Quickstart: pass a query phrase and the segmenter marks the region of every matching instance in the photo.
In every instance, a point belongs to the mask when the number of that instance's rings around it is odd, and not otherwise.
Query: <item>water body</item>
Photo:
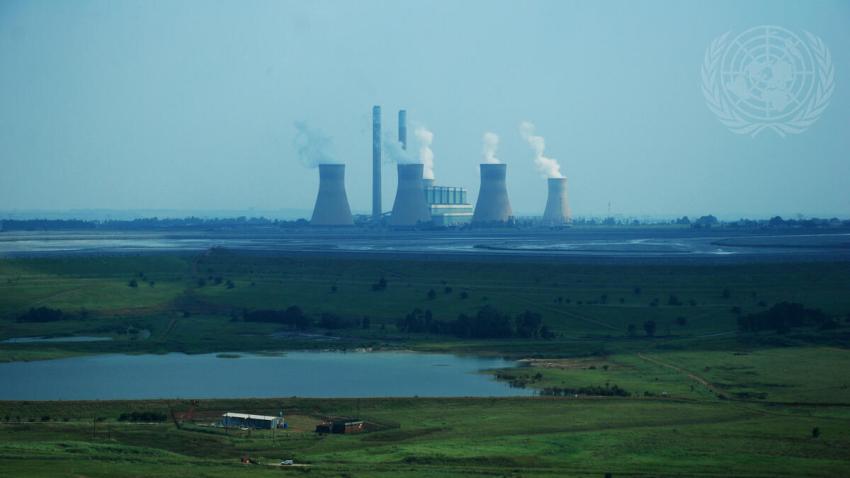
[[[215,247],[262,253],[341,254],[396,254],[450,257],[493,257],[497,259],[533,257],[568,259],[585,258],[654,259],[684,261],[779,260],[850,258],[850,234],[845,230],[826,230],[813,233],[794,231],[775,233],[760,231],[636,228],[623,229],[581,228],[554,231],[542,230],[394,231],[390,233],[365,231],[357,229],[337,230],[305,229],[264,231],[126,232],[105,231],[27,232],[8,231],[0,233],[0,257],[16,257],[62,255],[132,254],[172,252],[199,252]]]
[[[10,344],[17,343],[65,343],[88,342],[108,341],[113,339],[110,337],[84,336],[67,336],[63,337],[19,337],[11,338],[0,341],[0,343],[6,343]],[[150,332],[148,332],[149,337]]]
[[[403,352],[291,352],[278,356],[239,354],[239,358],[221,358],[214,354],[190,355],[175,353],[160,355],[100,355],[41,361],[0,363],[0,400],[90,400],[180,398],[315,397],[509,396],[533,394],[530,390],[512,388],[480,370],[515,366],[515,362],[500,359]]]

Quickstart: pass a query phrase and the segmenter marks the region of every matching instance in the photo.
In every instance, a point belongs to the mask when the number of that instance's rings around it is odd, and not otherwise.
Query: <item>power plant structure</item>
[[[310,224],[317,226],[350,226],[354,224],[345,189],[344,180],[345,164],[319,164],[319,189]]]
[[[381,194],[382,190],[381,185],[381,106],[375,105],[372,111],[372,122],[373,126],[372,133],[372,221],[378,221],[381,219],[382,213]]]
[[[382,130],[381,105],[374,105],[372,111],[372,200],[371,223],[400,227],[431,225],[438,227],[452,227],[471,223],[478,226],[495,225],[512,222],[514,218],[506,187],[507,166],[503,163],[480,163],[480,190],[474,209],[469,201],[467,188],[436,185],[434,179],[423,179],[424,165],[420,163],[399,163],[397,167],[398,175],[398,185],[391,213],[384,213],[382,207]],[[344,184],[345,164],[319,164],[320,181],[318,194],[310,224],[320,226],[349,226],[354,224]],[[571,218],[568,201],[566,178],[548,178],[548,197],[541,224],[549,226],[563,226],[570,224]],[[402,149],[407,150],[407,110],[398,110],[398,143]]]
[[[560,225],[569,224],[571,217],[568,204],[567,189],[567,179],[562,177],[560,178],[548,178],[548,196],[543,217],[543,223],[547,225]]]
[[[406,227],[424,224],[431,222],[431,214],[426,199],[423,178],[424,165],[420,163],[412,164],[398,164],[398,187],[389,222],[390,226],[402,226]]]
[[[398,115],[398,141],[401,145],[402,149],[407,150],[407,114],[406,110],[399,110]]]
[[[461,187],[435,186],[433,178],[424,180],[426,186],[425,190],[426,202],[429,206],[432,219],[434,226],[443,227],[459,226],[471,222],[473,215],[473,210],[472,206],[468,201],[468,194],[466,189]]]
[[[513,214],[506,188],[506,164],[500,163],[494,164],[486,163],[480,165],[480,174],[481,180],[480,189],[473,216],[472,223],[481,225],[488,224],[505,223],[512,219]]]

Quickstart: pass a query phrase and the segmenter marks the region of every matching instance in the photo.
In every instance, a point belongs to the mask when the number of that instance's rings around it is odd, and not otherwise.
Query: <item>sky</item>
[[[194,1],[77,0],[72,2],[3,0],[0,4],[0,211],[88,209],[251,210],[312,209],[318,187],[318,171],[304,166],[295,147],[296,121],[331,139],[329,154],[346,165],[346,190],[353,212],[368,212],[371,207],[371,108],[382,105],[384,130],[395,134],[397,109],[407,109],[412,153],[418,149],[412,134],[417,125],[433,132],[434,173],[438,184],[468,187],[471,199],[477,197],[483,133],[494,132],[501,138],[496,156],[508,166],[508,190],[515,214],[541,215],[546,199],[546,181],[535,167],[535,153],[520,133],[520,123],[530,121],[568,182],[571,209],[576,216],[613,214],[642,217],[714,214],[722,218],[807,215],[850,217],[850,2],[844,1],[425,1]],[[731,132],[706,105],[700,67],[713,40],[728,31],[734,35],[760,25],[778,25],[802,37],[807,30],[824,41],[834,66],[834,91],[818,120],[802,133],[783,136],[767,129],[754,136]],[[395,165],[384,164],[383,205],[389,211],[395,192]]]

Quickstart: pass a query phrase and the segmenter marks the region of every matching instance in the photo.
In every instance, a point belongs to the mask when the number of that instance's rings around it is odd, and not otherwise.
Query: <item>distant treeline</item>
[[[163,422],[167,420],[167,416],[165,414],[156,412],[132,412],[128,413],[123,413],[118,417],[118,421],[141,422]]]
[[[778,215],[768,219],[750,219],[746,218],[730,221],[721,221],[712,214],[693,218],[686,216],[670,220],[644,220],[633,218],[616,218],[612,217],[600,218],[574,218],[571,224],[576,225],[631,226],[671,224],[675,225],[688,226],[695,229],[705,229],[714,227],[740,229],[770,229],[785,228],[808,229],[831,228],[850,228],[850,220],[842,220],[834,217],[830,218],[784,219]],[[525,225],[521,221],[519,225]]]
[[[324,312],[315,318],[304,313],[300,307],[296,306],[291,306],[284,310],[263,310],[247,311],[243,312],[242,319],[249,322],[259,322],[272,323],[285,326],[295,330],[307,330],[317,327],[325,329],[338,329],[362,327],[369,328],[369,318],[360,319],[346,318],[333,313]]]
[[[54,322],[78,317],[75,315],[67,314],[60,309],[55,309],[42,306],[37,308],[30,308],[27,312],[17,317],[17,322],[22,323],[37,323]]]
[[[770,309],[760,312],[738,317],[738,326],[741,331],[748,332],[755,332],[769,330],[780,332],[786,332],[793,328],[809,326],[814,326],[824,329],[836,328],[838,323],[819,309],[809,309],[798,303],[783,302],[773,305]]]
[[[143,218],[128,220],[77,220],[29,219],[25,220],[13,219],[0,220],[0,231],[92,230],[111,230],[115,231],[193,229],[234,229],[250,227],[271,227],[282,228],[307,226],[309,222],[305,219],[287,221],[260,217],[249,217],[242,216],[233,218],[199,218],[195,217],[179,218]],[[767,219],[750,219],[744,218],[732,221],[721,221],[713,215],[705,215],[691,219],[687,215],[670,220],[604,217],[577,217],[572,220],[572,225],[595,226],[644,226],[674,224],[699,229],[716,227],[742,229],[764,229],[787,228],[808,229],[850,227],[850,220],[841,220],[837,218],[784,219],[778,216]],[[518,219],[510,223],[511,227],[534,227],[539,225],[539,219]],[[362,225],[368,222],[362,216],[355,216],[355,222]]]
[[[540,391],[540,395],[545,396],[573,396],[577,395],[590,396],[606,396],[627,397],[631,394],[617,385],[607,386],[592,386],[576,388],[546,387]]]
[[[162,229],[201,229],[234,228],[266,226],[267,227],[299,227],[309,224],[305,219],[290,221],[268,219],[263,217],[251,218],[242,216],[234,218],[203,218],[191,217],[178,219],[162,218],[144,218],[128,220],[104,220],[100,221],[35,219],[27,220],[0,220],[0,231],[33,231],[56,230],[139,230]]]
[[[543,322],[542,317],[538,314],[530,311],[526,311],[514,317],[501,313],[491,306],[484,306],[474,315],[460,314],[457,319],[449,321],[436,320],[430,310],[423,311],[418,308],[397,321],[397,326],[400,331],[411,333],[427,333],[443,335],[453,335],[460,338],[474,338],[478,339],[503,338],[552,339],[555,335]]]

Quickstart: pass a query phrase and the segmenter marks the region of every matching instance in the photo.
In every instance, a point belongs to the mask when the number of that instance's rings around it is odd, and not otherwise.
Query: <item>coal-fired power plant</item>
[[[559,177],[561,178],[548,178],[548,196],[543,218],[543,222],[548,225],[563,225],[570,222],[570,216],[567,193],[567,178]]]
[[[430,210],[426,202],[425,190],[423,182],[423,164],[398,164],[398,188],[389,222],[390,226],[413,226],[431,221]]]
[[[344,185],[345,164],[319,164],[319,173],[320,179],[318,193],[310,224],[317,226],[349,226],[354,224]]]
[[[480,189],[473,216],[472,222],[479,224],[500,223],[507,222],[513,215],[506,187],[506,163],[480,164],[480,172],[481,180]]]

